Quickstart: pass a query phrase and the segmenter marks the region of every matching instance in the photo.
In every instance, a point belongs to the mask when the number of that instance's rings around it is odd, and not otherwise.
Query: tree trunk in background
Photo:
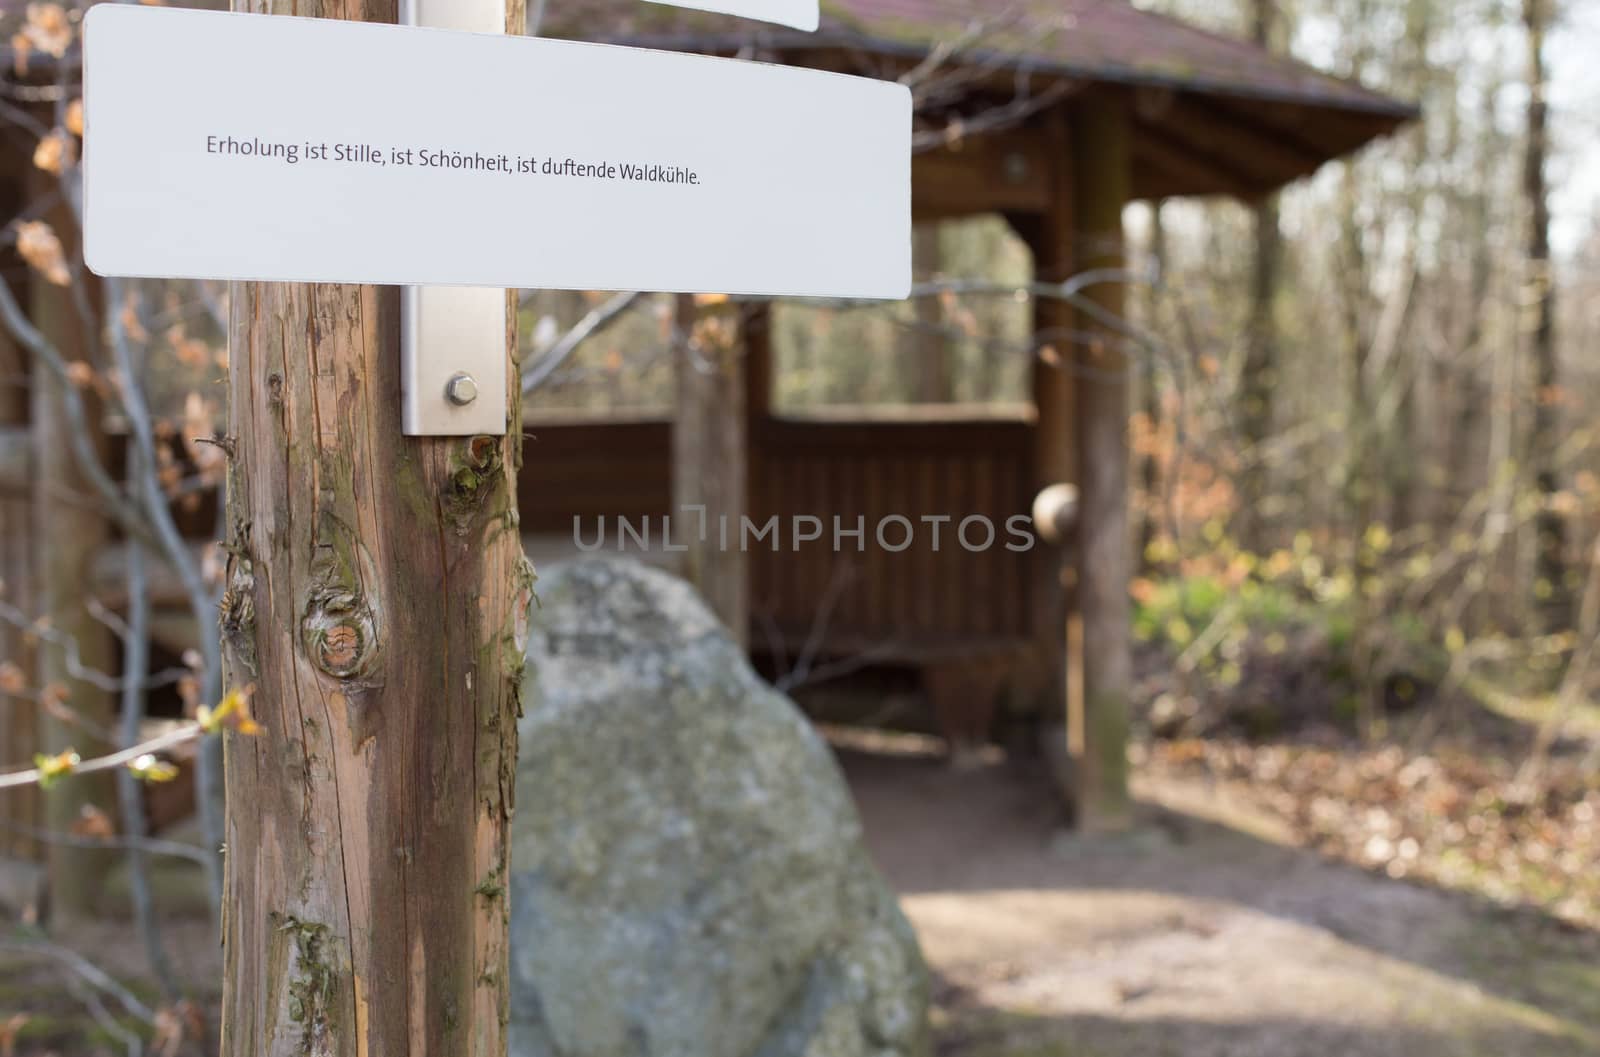
[[[1127,756],[1132,679],[1128,499],[1128,362],[1122,333],[1082,313],[1078,323],[1086,339],[1074,358],[1079,368],[1076,428],[1082,472],[1078,583],[1083,624],[1085,750],[1079,767],[1079,824],[1089,830],[1123,829],[1131,822]],[[1131,129],[1127,110],[1114,97],[1075,108],[1076,209],[1082,249],[1078,262],[1079,271],[1126,267],[1122,213],[1131,196]],[[1105,315],[1125,320],[1125,283],[1116,281],[1090,285],[1085,294]]]
[[[507,303],[508,432],[504,437],[408,438],[400,433],[400,292],[394,287],[235,283],[230,298],[230,466],[228,488],[228,589],[221,612],[230,686],[253,685],[258,734],[227,733],[227,881],[222,1049],[226,1056],[499,1057],[505,1053],[509,998],[507,958],[508,823],[512,808],[520,685],[532,574],[520,546],[515,483],[521,439],[514,294]],[[253,0],[235,5],[265,13],[393,21],[395,0]],[[507,30],[521,30],[524,6],[510,0]],[[359,107],[358,99],[329,98],[329,107]]]
[[[1497,369],[1484,355],[1487,321],[1492,302],[1490,295],[1495,262],[1494,245],[1491,239],[1491,191],[1486,178],[1470,192],[1465,210],[1468,224],[1462,234],[1471,248],[1465,309],[1466,325],[1456,345],[1453,393],[1454,411],[1447,436],[1445,466],[1449,482],[1445,497],[1450,516],[1439,520],[1445,531],[1454,528],[1455,512],[1466,506],[1487,484],[1492,487],[1499,470],[1492,464],[1492,448],[1487,439],[1494,430],[1485,428],[1485,409],[1490,408]],[[1486,173],[1494,159],[1504,148],[1493,120],[1493,105],[1500,92],[1489,90],[1480,114],[1472,160],[1477,173]]]
[[[954,399],[954,380],[952,374],[953,347],[951,341],[942,330],[945,320],[942,301],[936,296],[914,298],[915,326],[910,344],[912,354],[911,361],[915,372],[914,399],[921,404],[949,403]],[[939,224],[931,221],[916,224],[913,236],[913,269],[917,281],[928,281],[936,278],[943,268]]]
[[[676,298],[677,321],[674,342],[676,388],[672,461],[673,508],[671,512],[672,546],[685,547],[683,571],[738,643],[747,644],[749,629],[749,563],[741,545],[742,520],[748,512],[745,349],[732,305],[725,304],[699,311],[691,294]]]
[[[1564,519],[1555,506],[1561,486],[1558,462],[1562,397],[1555,340],[1555,279],[1550,250],[1551,213],[1545,173],[1548,151],[1548,85],[1544,52],[1552,0],[1523,0],[1523,16],[1528,39],[1529,91],[1524,187],[1530,219],[1528,259],[1529,303],[1533,314],[1530,350],[1535,391],[1531,438],[1531,460],[1542,506],[1535,523],[1536,541],[1535,597],[1546,631],[1555,632],[1571,627],[1572,610],[1565,560],[1566,531]]]
[[[76,427],[64,412],[62,383],[42,368],[33,375],[32,399],[36,608],[57,632],[77,642],[78,660],[85,669],[111,674],[117,671],[117,644],[111,629],[91,615],[85,603],[92,595],[91,565],[110,542],[110,527],[78,467],[69,438]],[[79,916],[91,913],[99,901],[106,872],[117,857],[115,853],[54,844],[48,848],[51,915]],[[68,288],[56,286],[32,275],[31,316],[36,326],[67,360],[104,368],[93,360],[100,338],[80,313]],[[56,783],[44,793],[44,827],[64,834],[80,824],[86,812],[116,818],[115,775],[105,772]],[[67,653],[58,646],[42,645],[36,651],[37,683],[65,687],[68,707],[96,730],[115,730],[116,696],[73,676]],[[79,726],[47,713],[39,717],[40,751],[54,753],[72,748],[86,758],[115,748]],[[78,254],[78,235],[72,213],[59,204],[44,217],[59,235],[69,261]],[[92,447],[103,455],[105,447],[101,403],[90,388],[84,391]],[[60,191],[52,176],[36,173],[33,200],[47,200]]]
[[[1162,417],[1158,364],[1153,357],[1142,363],[1142,407],[1150,447],[1139,458],[1142,498],[1135,566],[1147,574],[1152,571],[1151,546],[1157,536],[1162,506],[1160,491],[1160,465],[1157,447]],[[1159,300],[1165,287],[1168,265],[1168,250],[1164,214],[1164,200],[1156,199],[1150,203],[1150,259],[1158,281],[1147,286],[1148,316],[1146,326],[1153,331],[1159,311]]]
[[[1395,420],[1385,444],[1384,465],[1390,502],[1389,525],[1397,535],[1427,521],[1426,495],[1437,487],[1432,445],[1423,425],[1425,397],[1432,398],[1430,342],[1415,332],[1416,316],[1433,268],[1423,262],[1425,239],[1424,215],[1433,193],[1428,180],[1421,175],[1429,170],[1430,147],[1427,130],[1421,123],[1406,131],[1406,164],[1412,176],[1405,194],[1406,228],[1396,296],[1404,299],[1389,344],[1391,355],[1389,384],[1397,387]],[[1434,23],[1434,0],[1409,0],[1405,7],[1406,24],[1403,80],[1405,97],[1419,101],[1429,98],[1430,80],[1435,74],[1427,59]]]
[[[1279,198],[1271,193],[1252,207],[1254,243],[1251,267],[1249,316],[1246,353],[1240,387],[1240,438],[1244,463],[1240,479],[1240,542],[1248,551],[1263,552],[1270,547],[1266,526],[1271,471],[1266,462],[1266,446],[1274,423],[1274,393],[1278,378],[1278,329],[1276,319],[1277,294],[1282,255]],[[1252,39],[1261,47],[1271,49],[1277,36],[1277,0],[1252,0]]]

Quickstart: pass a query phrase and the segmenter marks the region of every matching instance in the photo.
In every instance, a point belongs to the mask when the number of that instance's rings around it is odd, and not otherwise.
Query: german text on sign
[[[90,9],[86,32],[86,260],[98,274],[255,280],[643,290],[882,298],[905,297],[910,283],[910,97],[903,85],[809,70],[638,49],[369,24],[103,4]]]

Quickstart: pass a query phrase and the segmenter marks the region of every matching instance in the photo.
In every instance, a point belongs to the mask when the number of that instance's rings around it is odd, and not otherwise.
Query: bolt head
[[[478,389],[476,381],[467,373],[457,373],[447,382],[446,391],[446,397],[453,404],[457,406],[465,406],[473,402],[478,397]]]

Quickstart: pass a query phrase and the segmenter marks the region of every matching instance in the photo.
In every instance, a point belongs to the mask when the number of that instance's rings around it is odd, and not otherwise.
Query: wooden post
[[[113,674],[117,671],[117,645],[111,629],[91,615],[86,604],[94,592],[90,568],[111,540],[110,526],[73,454],[72,433],[81,428],[90,432],[90,447],[103,456],[106,447],[100,403],[91,387],[83,391],[89,420],[81,426],[70,420],[64,406],[62,382],[43,369],[32,372],[32,405],[36,608],[56,632],[76,642],[77,661],[84,669]],[[30,276],[32,322],[69,363],[84,363],[98,369],[99,337],[77,308],[71,289]],[[114,853],[54,843],[48,849],[51,915],[83,916],[93,912]],[[68,708],[95,730],[115,730],[116,696],[74,675],[67,651],[55,645],[36,649],[37,683],[66,688]],[[44,793],[44,828],[63,834],[78,826],[86,810],[116,817],[115,775],[104,773],[56,783]],[[39,717],[40,750],[49,754],[73,748],[86,758],[111,749],[78,724],[47,714]],[[71,212],[61,204],[44,216],[58,235],[69,260],[78,254],[78,233]],[[53,177],[41,172],[32,174],[31,187],[35,201],[60,193]]]
[[[1073,772],[1082,756],[1084,743],[1082,621],[1077,602],[1077,571],[1068,540],[1066,546],[1041,545],[1037,548],[1040,590],[1036,592],[1035,626],[1041,628],[1048,700],[1053,701],[1044,730],[1046,757],[1056,769],[1056,779],[1070,799],[1077,800],[1077,780]],[[1033,361],[1032,385],[1035,410],[1035,494],[1054,485],[1080,481],[1076,428],[1078,386],[1074,363],[1076,314],[1069,302],[1056,297],[1035,300],[1033,325],[1038,348]],[[1046,130],[1049,196],[1046,212],[1025,230],[1033,252],[1035,281],[1057,283],[1070,279],[1077,270],[1072,129],[1065,108],[1050,113]]]
[[[1125,283],[1102,280],[1084,291],[1100,312],[1079,312],[1079,326],[1085,337],[1077,347],[1078,380],[1077,436],[1081,470],[1081,508],[1078,538],[1079,598],[1083,617],[1084,743],[1079,769],[1079,825],[1094,830],[1126,828],[1130,820],[1126,757],[1132,677],[1129,587],[1131,564],[1128,514],[1128,436],[1129,384],[1124,337],[1096,315],[1119,322],[1125,315]],[[1079,272],[1125,267],[1122,213],[1131,196],[1130,126],[1126,107],[1118,97],[1097,99],[1074,108],[1076,203],[1080,235]]]
[[[771,302],[757,302],[745,306],[742,311],[740,335],[744,350],[745,404],[744,408],[747,427],[746,445],[752,444],[755,431],[760,423],[770,417],[773,403],[774,365],[772,342],[773,310]],[[747,448],[747,460],[753,462],[754,452]]]
[[[25,407],[20,421],[7,413],[4,400],[0,402],[0,460],[0,599],[26,614],[35,613],[33,530],[28,490],[32,487],[32,445],[26,429]],[[28,831],[41,825],[38,789],[29,785],[0,795],[0,856],[36,860],[41,849]],[[38,747],[38,707],[29,699],[0,692],[0,743],[5,747],[0,766],[27,766]],[[0,621],[0,663],[11,665],[31,684],[34,679],[34,653],[23,630]],[[21,358],[8,340],[0,335],[0,387],[26,376],[18,372]]]
[[[673,480],[672,545],[686,546],[684,572],[741,646],[748,641],[749,619],[748,563],[741,547],[742,520],[748,511],[745,352],[733,310],[727,304],[700,309],[691,295],[678,297],[675,349],[676,407],[673,435]]]
[[[0,598],[25,614],[36,613],[31,495],[34,463],[29,427],[29,374],[26,355],[0,326]],[[27,830],[40,826],[39,790],[27,786],[0,797],[0,855],[35,860],[42,850]],[[0,693],[0,741],[5,747],[0,767],[28,764],[38,749],[38,710],[34,702]],[[0,621],[0,663],[14,664],[30,684],[35,680],[34,653],[23,630]],[[20,215],[24,204],[21,172],[27,161],[17,151],[6,151],[0,161],[4,196],[0,208],[8,216]],[[13,251],[4,254],[16,275],[27,275]],[[26,296],[13,287],[18,303],[26,303]]]
[[[232,1057],[407,1055],[497,1057],[505,1052],[509,1002],[507,958],[508,823],[512,807],[519,686],[532,574],[520,547],[515,483],[521,436],[514,297],[508,296],[506,369],[512,400],[505,437],[409,438],[401,435],[399,289],[352,285],[234,284],[230,298],[230,460],[227,527],[228,587],[221,614],[230,686],[254,685],[253,709],[261,731],[227,733],[227,830],[222,1054]],[[235,6],[272,14],[394,20],[395,0],[236,0]],[[509,0],[506,28],[520,31],[524,5]],[[360,99],[329,98],[329,107],[359,108]]]
[[[952,343],[942,331],[945,321],[944,305],[936,295],[915,298],[913,305],[916,325],[907,344],[912,360],[914,398],[920,403],[931,404],[948,403],[954,399],[953,355]],[[938,221],[925,221],[915,225],[913,232],[913,275],[918,282],[936,279],[942,269],[941,227]]]

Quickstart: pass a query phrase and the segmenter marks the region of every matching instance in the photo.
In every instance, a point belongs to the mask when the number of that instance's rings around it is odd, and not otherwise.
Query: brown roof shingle
[[[961,55],[986,62],[999,57],[1035,71],[1131,85],[1157,85],[1361,111],[1404,119],[1415,116],[1415,108],[1295,60],[1270,53],[1246,41],[1211,33],[1179,20],[1135,8],[1125,0],[824,0],[821,30],[813,36],[740,19],[631,0],[551,0],[547,26],[555,35],[668,47],[725,50],[753,42],[776,48],[836,47],[844,43],[878,51],[924,53],[935,43],[962,42]]]

